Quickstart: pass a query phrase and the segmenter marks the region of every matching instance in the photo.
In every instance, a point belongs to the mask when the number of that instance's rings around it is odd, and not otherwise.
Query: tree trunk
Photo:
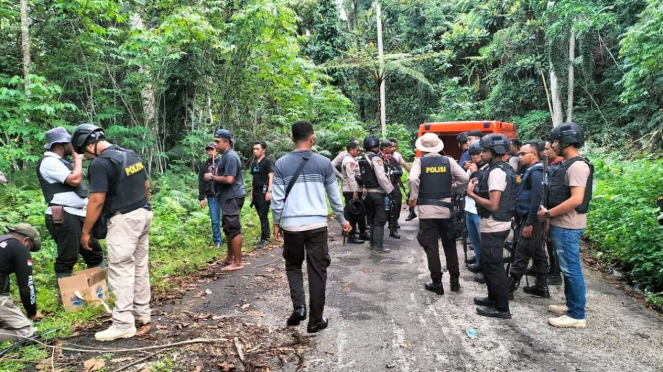
[[[553,123],[553,128],[561,124],[563,120],[562,104],[561,99],[559,92],[559,86],[557,76],[555,72],[551,60],[550,65],[550,80],[551,82],[550,86],[552,101],[552,105],[553,115],[552,119]]]
[[[30,39],[29,30],[28,7],[28,0],[20,0],[21,29],[22,52],[23,60],[24,86],[25,92],[29,95],[28,87],[30,83],[29,78],[31,58],[30,53]]]
[[[379,74],[380,76],[379,93],[379,115],[382,138],[386,138],[386,113],[385,100],[386,102],[385,93],[385,83],[384,58],[382,34],[381,9],[380,5],[377,0],[375,3],[376,13],[377,28],[378,48],[380,68]]]
[[[569,50],[568,73],[568,90],[567,113],[567,122],[572,122],[573,120],[574,91],[574,70],[575,48],[575,32],[572,27],[569,42]]]

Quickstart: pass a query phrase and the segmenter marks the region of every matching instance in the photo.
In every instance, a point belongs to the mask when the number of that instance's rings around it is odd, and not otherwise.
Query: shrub
[[[632,281],[652,291],[663,291],[663,234],[657,222],[657,216],[660,212],[654,205],[659,192],[663,190],[663,159],[654,159],[650,157],[641,157],[631,161],[624,161],[610,154],[599,154],[593,162],[595,166],[595,179],[594,194],[588,218],[588,227],[585,235],[591,239],[593,249],[602,253],[597,256],[624,270]]]

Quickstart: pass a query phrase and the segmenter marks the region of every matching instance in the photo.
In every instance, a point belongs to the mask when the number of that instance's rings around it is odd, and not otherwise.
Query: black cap
[[[205,150],[210,149],[215,149],[216,147],[214,142],[210,142],[206,144]]]
[[[392,142],[388,140],[382,140],[380,144],[380,148],[389,147],[393,146],[392,145]]]
[[[220,129],[215,132],[215,138],[224,138],[230,140],[232,144],[233,143],[235,142],[232,135],[230,131],[226,129]]]

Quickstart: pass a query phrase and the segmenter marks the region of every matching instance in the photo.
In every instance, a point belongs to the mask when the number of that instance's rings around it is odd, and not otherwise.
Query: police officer
[[[48,204],[45,213],[45,224],[57,247],[57,255],[54,266],[56,281],[60,278],[71,276],[73,267],[77,263],[79,252],[89,268],[96,267],[105,267],[101,246],[96,238],[90,238],[90,246],[94,249],[90,252],[81,246],[80,240],[88,202],[88,190],[83,175],[82,163],[83,155],[74,152],[71,143],[71,135],[62,127],[57,127],[45,132],[47,142],[45,146],[46,151],[43,158],[37,163],[36,173],[45,199]],[[73,164],[64,158],[68,156],[73,156],[74,160]]]
[[[511,318],[508,299],[508,281],[503,262],[503,249],[504,243],[509,233],[517,195],[517,176],[511,167],[502,160],[504,154],[509,152],[509,142],[505,135],[497,134],[491,134],[483,137],[480,142],[482,149],[481,156],[489,165],[482,175],[480,180],[473,179],[470,183],[468,189],[468,196],[475,200],[480,218],[481,238],[481,266],[488,289],[488,297],[475,297],[474,301],[478,306],[477,313],[483,316],[496,317],[507,319]]]
[[[367,190],[367,195],[369,207],[372,212],[371,219],[367,222],[371,225],[370,232],[370,248],[380,253],[385,253],[391,250],[384,247],[383,241],[384,237],[384,225],[388,221],[389,195],[393,192],[394,188],[390,180],[387,176],[384,161],[378,154],[378,150],[380,146],[380,141],[378,137],[374,135],[368,135],[363,142],[363,146],[366,152],[364,156],[360,158],[359,163],[361,178],[363,185]]]
[[[444,295],[441,265],[439,254],[438,240],[441,239],[446,259],[447,268],[450,274],[450,285],[452,291],[460,291],[459,276],[460,272],[454,232],[451,226],[451,197],[455,194],[451,184],[456,183],[456,187],[463,188],[469,179],[468,174],[458,165],[454,159],[438,154],[444,149],[444,144],[435,133],[426,133],[415,142],[415,147],[423,153],[422,157],[416,158],[413,163],[409,179],[410,193],[409,206],[416,206],[419,217],[419,231],[416,239],[424,249],[426,254],[432,282],[426,283],[424,288],[439,295]]]
[[[129,338],[134,336],[136,332],[135,321],[143,325],[151,323],[150,310],[150,289],[148,259],[149,231],[153,216],[149,202],[149,182],[143,161],[135,152],[107,142],[102,128],[92,124],[81,124],[72,133],[72,144],[75,152],[83,154],[92,161],[89,167],[90,195],[81,241],[84,248],[89,249],[92,230],[98,220],[104,216],[108,219],[108,230],[105,238],[108,252],[109,282],[115,295],[115,307],[113,311],[113,323],[107,330],[95,333],[95,338],[100,341],[109,341],[121,338]]]
[[[522,277],[525,273],[530,259],[533,263],[533,267],[537,277],[535,286],[527,286],[522,289],[527,294],[546,298],[550,297],[547,284],[547,275],[549,271],[548,259],[543,246],[543,223],[538,221],[537,216],[543,193],[542,183],[543,179],[543,166],[539,159],[539,146],[538,141],[529,141],[522,146],[519,153],[519,163],[527,169],[520,181],[516,207],[518,221],[520,238],[516,247],[514,261],[509,273],[510,277],[509,288],[510,296],[513,300],[513,293],[517,288]]]
[[[15,226],[7,228],[8,232],[4,235],[0,235],[0,343],[7,341],[19,341],[23,338],[31,337],[35,331],[30,320],[39,321],[42,317],[41,313],[37,311],[36,294],[33,277],[31,252],[37,252],[41,247],[39,232],[29,224],[22,223]],[[13,302],[10,293],[10,276],[13,272],[16,276],[16,281],[23,306],[27,314],[27,318]]]
[[[345,214],[352,227],[352,230],[348,239],[348,243],[355,244],[361,244],[370,239],[366,233],[366,225],[364,216],[360,213],[351,213],[352,208],[352,204],[363,204],[360,200],[361,190],[356,179],[356,174],[358,166],[355,159],[359,154],[359,147],[357,142],[351,140],[346,147],[347,154],[342,161],[342,189],[346,207]]]
[[[464,167],[466,162],[471,158],[468,151],[469,147],[468,138],[468,132],[460,132],[456,138],[458,143],[458,147],[459,147],[461,151],[461,155],[459,159],[458,164],[462,167]]]
[[[401,239],[398,230],[399,226],[398,221],[400,217],[400,211],[402,207],[402,194],[400,190],[401,177],[403,173],[401,166],[393,156],[393,143],[389,140],[383,140],[380,147],[382,157],[387,171],[387,175],[393,187],[392,197],[390,199],[390,205],[388,217],[388,223],[390,232],[389,236],[396,239]]]
[[[214,172],[216,168],[218,160],[214,142],[211,142],[206,145],[206,151],[207,159],[199,165],[199,170],[198,181],[199,191],[198,198],[201,208],[208,207],[212,226],[213,241],[217,249],[221,248],[223,242],[220,229],[221,209],[220,203],[215,197],[216,192],[214,182],[205,180],[204,175],[209,172]]]
[[[564,160],[560,166],[550,175],[547,207],[541,207],[537,215],[540,221],[549,220],[551,237],[561,270],[564,274],[564,289],[566,300],[566,305],[550,305],[548,310],[560,316],[556,318],[550,318],[549,322],[552,326],[566,328],[586,328],[585,312],[586,298],[586,291],[580,258],[580,239],[587,225],[587,214],[592,194],[593,167],[578,151],[584,144],[583,130],[578,123],[569,122],[561,124],[553,129],[551,135],[553,142],[552,146],[558,156],[563,156]]]

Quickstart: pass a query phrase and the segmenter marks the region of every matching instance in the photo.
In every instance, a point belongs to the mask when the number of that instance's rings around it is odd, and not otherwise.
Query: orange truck
[[[474,130],[480,130],[485,134],[498,133],[506,135],[509,139],[513,138],[517,138],[516,127],[513,123],[508,123],[496,121],[459,121],[455,122],[449,122],[427,123],[421,124],[418,131],[417,138],[421,137],[425,133],[436,133],[444,143],[444,154],[457,160],[460,158],[461,152],[455,137],[462,132],[468,132]],[[416,156],[421,157],[421,152],[417,149]]]

